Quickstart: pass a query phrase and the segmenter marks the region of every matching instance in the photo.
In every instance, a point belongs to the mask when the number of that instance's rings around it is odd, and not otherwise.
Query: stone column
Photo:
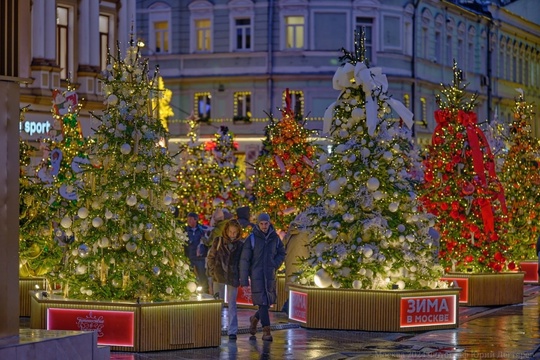
[[[0,17],[7,26],[0,27],[0,36],[3,40],[0,50],[0,80],[0,250],[0,338],[18,336],[19,332],[18,244],[19,222],[19,103],[20,99],[19,74],[19,14],[21,9],[28,9],[29,1],[5,0],[0,8]]]

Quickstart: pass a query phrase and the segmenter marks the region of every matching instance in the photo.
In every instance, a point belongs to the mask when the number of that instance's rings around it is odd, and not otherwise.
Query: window
[[[194,97],[194,106],[197,110],[197,113],[200,121],[209,121],[211,114],[211,93],[196,93]]]
[[[452,67],[454,60],[452,49],[452,36],[448,35],[446,39],[446,64]]]
[[[158,21],[153,23],[154,27],[154,40],[155,38],[154,47],[155,45],[154,52],[157,53],[169,53],[169,24],[165,21]]]
[[[251,44],[251,19],[247,18],[237,19],[235,21],[236,30],[235,49],[238,50],[250,50],[252,45]]]
[[[107,58],[109,49],[110,37],[110,30],[109,23],[110,19],[109,16],[104,15],[100,15],[99,17],[100,51],[100,69],[105,69],[107,64],[108,59]]]
[[[68,8],[60,6],[56,8],[56,13],[57,17],[56,22],[57,54],[56,53],[57,59],[56,60],[58,65],[61,69],[60,71],[60,75],[62,79],[67,79],[70,74],[70,68],[69,58],[70,48],[69,44],[71,40],[69,36],[70,34],[69,25],[69,10]]]
[[[402,43],[401,18],[397,16],[384,15],[383,19],[384,23],[383,36],[383,44],[385,49],[390,50],[402,50]]]
[[[459,38],[458,37],[457,46],[457,58],[458,66],[463,69],[464,69],[465,64],[464,53],[464,47],[463,40]]]
[[[475,53],[474,46],[472,41],[469,41],[468,46],[467,54],[468,56],[467,65],[468,69],[470,72],[474,72],[475,68]]]
[[[356,31],[361,32],[363,27],[365,34],[365,56],[368,61],[373,61],[373,18],[363,17],[356,17]]]
[[[435,47],[434,52],[435,50],[434,57],[434,61],[438,63],[442,63],[442,35],[440,31],[435,31]]]
[[[289,94],[291,102],[291,107],[296,117],[297,118],[301,118],[303,117],[304,109],[304,98],[303,91],[289,91]],[[282,95],[283,107],[286,107],[286,96],[287,92],[285,90]]]
[[[246,121],[250,119],[252,115],[251,112],[251,92],[234,92],[234,120],[242,120]]]
[[[503,41],[500,42],[499,61],[499,77],[502,79],[504,79],[505,73],[505,51],[506,53],[505,46],[505,42]]]
[[[196,43],[196,51],[202,51],[206,52],[211,51],[211,21],[208,19],[201,19],[195,21]]]
[[[300,49],[304,48],[304,16],[285,16],[286,30],[285,28],[286,34],[285,36],[286,40],[286,49]]]

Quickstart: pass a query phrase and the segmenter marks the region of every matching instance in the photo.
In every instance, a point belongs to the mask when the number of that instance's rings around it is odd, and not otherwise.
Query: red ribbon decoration
[[[481,182],[484,187],[487,186],[487,182],[485,173],[485,169],[483,159],[483,154],[480,148],[480,139],[487,145],[488,143],[484,133],[476,126],[477,122],[477,117],[475,113],[458,110],[458,121],[466,127],[468,140],[472,153],[473,167]],[[494,219],[492,207],[490,199],[480,199],[479,204],[480,204],[483,221],[487,232],[494,232]],[[500,188],[497,197],[501,204],[503,213],[507,214],[507,209],[502,188]],[[489,175],[496,180],[495,166],[487,166]],[[492,157],[490,148],[487,146],[487,152],[490,158]]]

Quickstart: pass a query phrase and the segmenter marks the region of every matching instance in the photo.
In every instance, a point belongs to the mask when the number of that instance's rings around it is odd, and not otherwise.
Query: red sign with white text
[[[520,264],[521,270],[525,272],[524,277],[524,282],[527,283],[538,283],[539,281],[539,277],[538,270],[539,266],[538,262],[534,261],[536,262],[521,262]]]
[[[443,281],[454,282],[455,282],[460,289],[461,289],[459,295],[459,302],[462,303],[467,303],[468,301],[468,278],[459,278],[445,277],[440,279]]]
[[[294,291],[290,291],[289,298],[289,318],[293,320],[305,323],[307,322],[308,296],[306,293]]]
[[[456,317],[457,295],[447,295],[445,296],[406,297],[400,298],[400,327],[409,327],[432,326],[454,324],[456,323]]]
[[[98,336],[98,345],[120,346],[134,347],[134,312],[124,311],[112,311],[81,309],[72,309],[50,308],[47,311],[47,330],[65,330],[88,331],[95,331]]]

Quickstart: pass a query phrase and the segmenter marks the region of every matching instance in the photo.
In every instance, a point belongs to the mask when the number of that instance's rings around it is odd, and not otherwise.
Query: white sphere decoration
[[[107,219],[111,219],[113,217],[113,213],[111,211],[107,209],[105,212],[105,218]]]
[[[133,242],[128,242],[126,245],[126,249],[128,252],[132,252],[136,251],[137,247],[137,244]]]
[[[163,201],[164,205],[168,206],[169,205],[171,204],[173,199],[172,198],[172,197],[168,195],[164,197]]]
[[[332,283],[332,287],[337,289],[338,288],[342,287],[341,286],[341,283],[338,281],[333,281]]]
[[[99,247],[104,248],[108,247],[110,244],[110,240],[106,237],[104,237],[99,240]]]
[[[67,217],[62,218],[60,225],[65,228],[67,228],[71,227],[72,223],[72,222],[71,218]]]
[[[108,104],[113,106],[117,104],[118,102],[118,97],[114,94],[112,94],[108,96],[107,101]]]
[[[131,146],[129,144],[125,143],[123,144],[122,144],[120,148],[120,152],[125,155],[129,154],[131,151]]]
[[[143,198],[147,198],[149,194],[148,190],[145,188],[141,188],[139,191],[139,195]]]
[[[326,288],[330,286],[332,282],[332,279],[330,275],[323,269],[319,269],[315,275],[314,278],[315,285],[321,288]]]
[[[85,274],[87,270],[87,266],[85,265],[78,265],[76,268],[76,273],[79,274]]]
[[[380,200],[384,198],[384,194],[380,191],[375,191],[373,194],[373,198],[376,200]]]
[[[351,113],[351,118],[354,120],[359,120],[365,117],[365,110],[361,107],[356,107]]]
[[[353,288],[358,290],[362,288],[362,282],[359,280],[354,280],[352,284]]]
[[[366,247],[365,249],[364,247],[363,253],[366,258],[370,258],[373,254],[373,249],[369,248],[371,247]]]
[[[300,280],[300,284],[304,285],[308,283],[306,282],[308,282],[306,278],[301,278]]]
[[[405,282],[402,280],[400,280],[396,282],[396,284],[398,287],[398,289],[403,290],[405,287]]]
[[[98,228],[103,225],[103,220],[99,217],[97,217],[93,219],[92,222],[93,227]]]
[[[367,188],[371,191],[375,191],[379,188],[380,184],[379,180],[377,178],[373,177],[369,179],[368,180],[366,184]]]
[[[404,232],[406,228],[405,227],[403,224],[399,224],[397,228],[399,232]]]
[[[168,294],[172,294],[173,290],[172,287],[167,287],[166,290],[167,295]]]
[[[391,161],[393,157],[393,156],[392,152],[389,151],[385,151],[383,155],[383,159],[387,161]]]
[[[122,240],[125,242],[127,242],[130,238],[131,236],[128,234],[123,234],[122,236]]]
[[[338,180],[332,180],[328,185],[328,191],[331,195],[335,195],[334,196],[339,194],[341,190],[341,186]]]
[[[395,202],[391,202],[393,203],[390,203],[388,207],[389,211],[394,212],[396,212],[397,211],[399,207],[399,203]]]
[[[78,216],[80,219],[84,219],[88,217],[89,213],[88,209],[86,207],[82,207],[78,209]]]
[[[192,293],[194,293],[196,291],[197,287],[196,283],[192,282],[188,282],[187,287],[188,290]]]
[[[126,202],[128,206],[133,206],[137,203],[137,199],[135,195],[131,195],[127,197]]]

